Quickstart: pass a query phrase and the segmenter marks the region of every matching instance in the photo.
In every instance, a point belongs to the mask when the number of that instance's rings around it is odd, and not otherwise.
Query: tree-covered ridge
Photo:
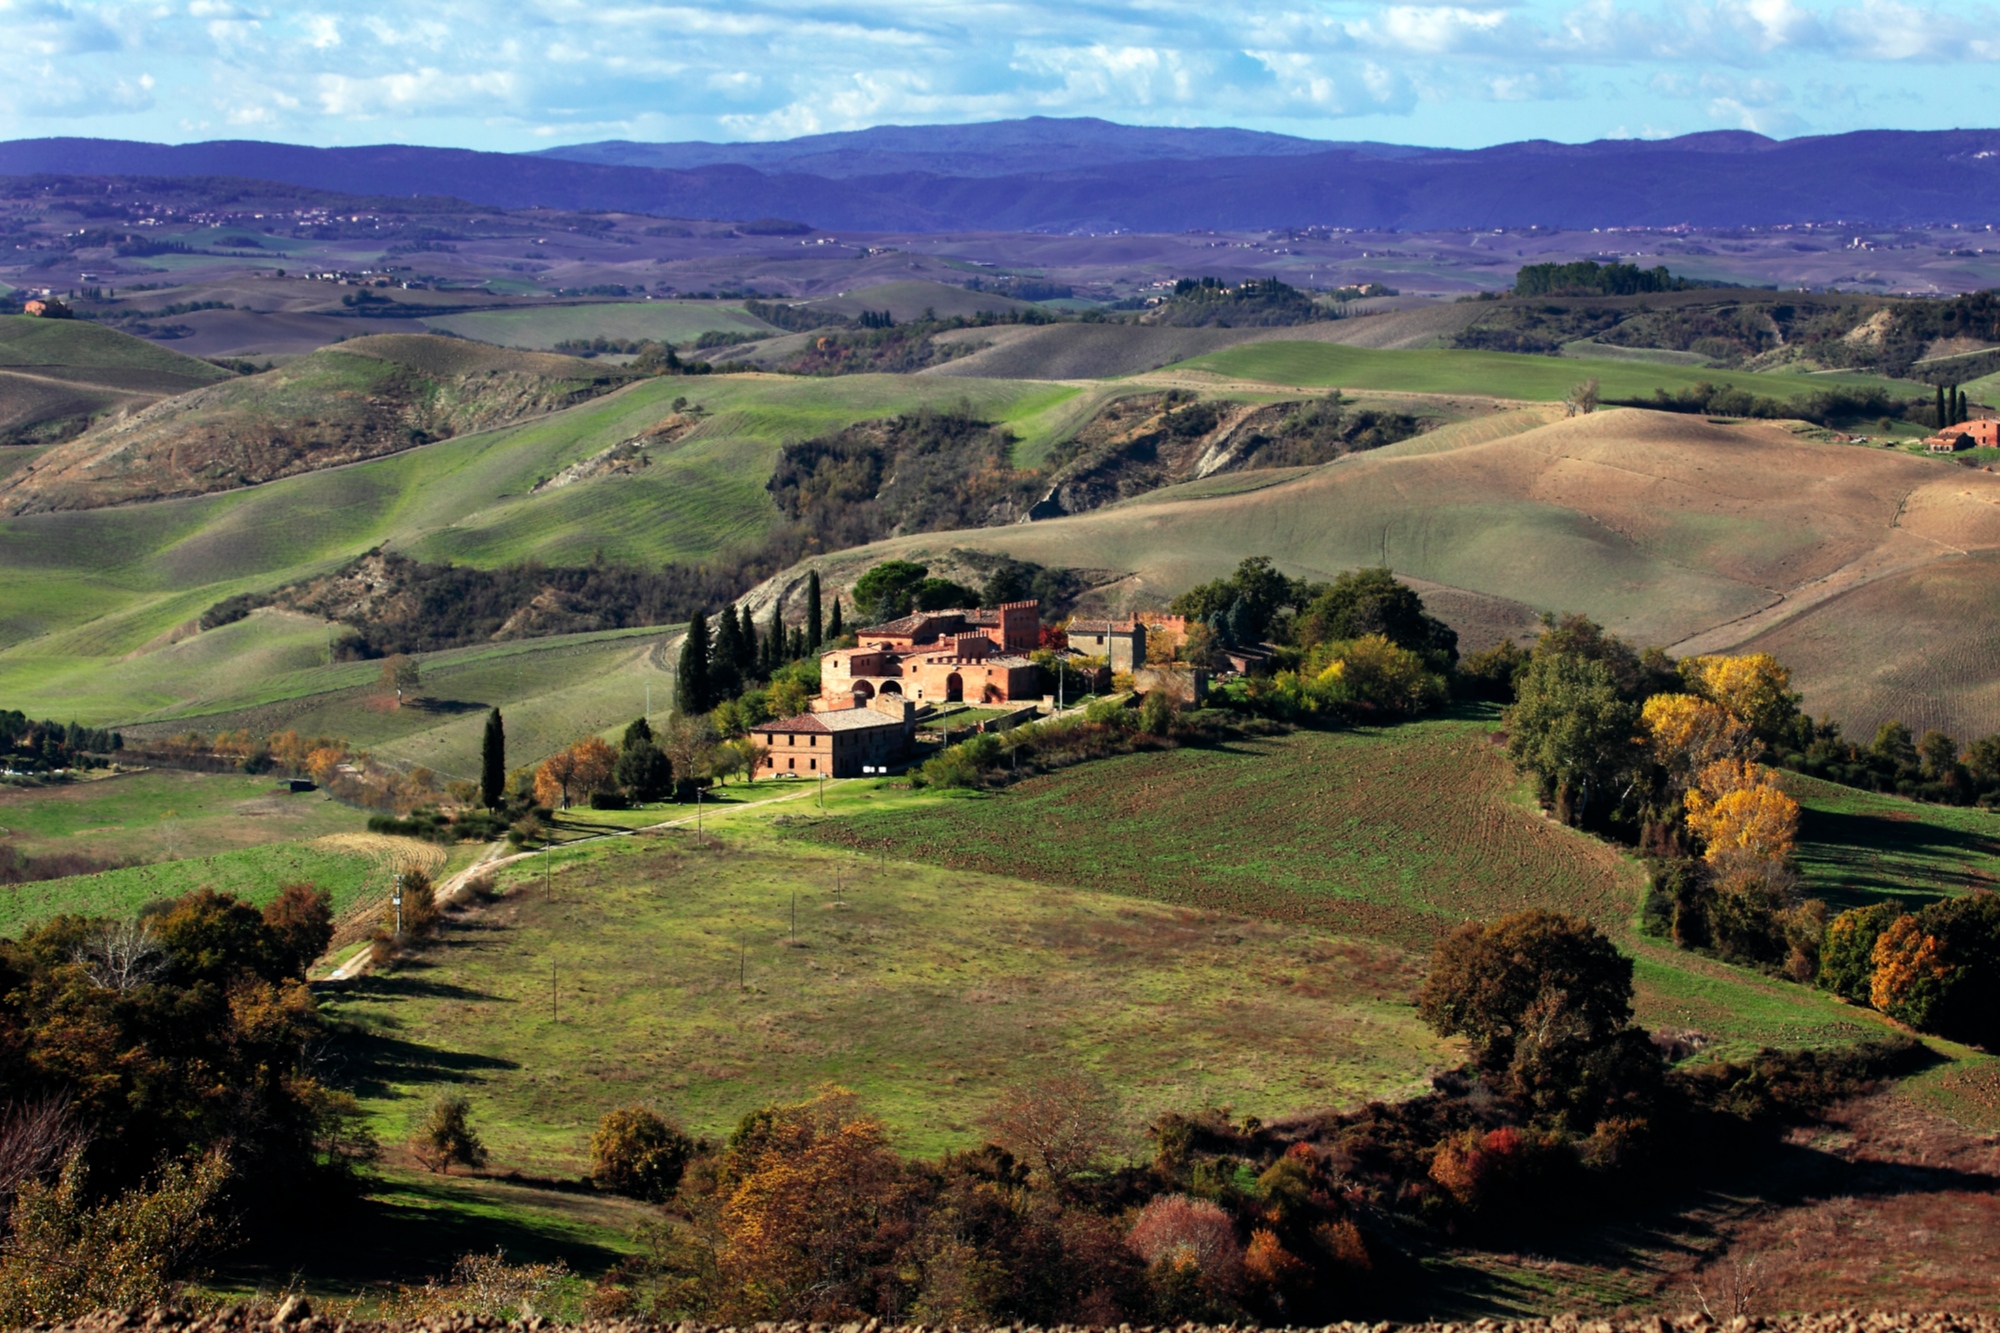
[[[1513,289],[1515,295],[1527,297],[1550,295],[1631,295],[1685,290],[1698,284],[1674,276],[1663,265],[1644,270],[1634,265],[1613,262],[1604,266],[1588,259],[1567,263],[1549,263],[1524,266],[1518,271]]]

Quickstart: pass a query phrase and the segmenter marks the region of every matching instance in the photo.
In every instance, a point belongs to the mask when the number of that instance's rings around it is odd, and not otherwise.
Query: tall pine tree
[[[685,716],[707,713],[714,705],[710,676],[711,643],[706,615],[699,610],[691,616],[679,660],[675,689],[676,709]]]
[[[742,676],[739,658],[741,649],[740,625],[733,607],[725,607],[718,620],[718,628],[713,645],[709,669],[713,699],[717,702],[734,697],[742,691]]]
[[[769,670],[766,675],[773,673],[786,663],[785,648],[786,641],[785,630],[782,618],[782,607],[781,602],[774,602],[768,627],[766,633],[766,642],[769,653]]]
[[[1948,409],[1943,385],[1938,385],[1936,389],[1936,399],[1935,412],[1937,419],[1936,424],[1938,429],[1942,430],[1949,422],[1947,421]]]
[[[506,773],[504,724],[499,709],[493,708],[486,722],[482,742],[481,765],[481,801],[489,810],[499,808],[503,799]]]
[[[821,581],[817,570],[809,571],[808,588],[808,601],[806,627],[808,653],[817,654],[823,641],[823,617]]]
[[[839,596],[837,594],[833,599],[827,631],[827,639],[836,641],[843,636],[842,609]]]

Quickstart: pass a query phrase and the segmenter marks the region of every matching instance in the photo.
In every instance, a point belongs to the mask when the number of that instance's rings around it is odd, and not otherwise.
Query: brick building
[[[1131,672],[1146,666],[1146,626],[1136,621],[1085,620],[1076,618],[1070,622],[1066,631],[1068,646],[1074,651],[1090,657],[1103,657],[1114,672]]]
[[[1953,452],[1963,448],[1989,448],[2000,447],[2000,422],[1992,419],[1978,419],[1963,422],[1946,428],[1926,441],[1931,452]]]
[[[908,759],[915,736],[914,703],[892,697],[861,706],[852,705],[759,724],[749,730],[764,751],[753,777],[779,776],[845,778],[883,771]]]
[[[994,610],[949,610],[918,613],[857,631],[857,647],[831,650],[821,656],[822,708],[866,705],[877,700],[1000,703],[1040,698],[1042,670],[1026,656],[1039,645],[1040,623],[1038,601],[1007,603]]]

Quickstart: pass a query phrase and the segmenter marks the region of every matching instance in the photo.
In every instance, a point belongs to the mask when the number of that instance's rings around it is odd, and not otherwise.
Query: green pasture
[[[425,319],[426,327],[485,342],[533,350],[551,350],[558,342],[602,337],[619,341],[650,340],[683,344],[713,330],[742,334],[746,340],[770,335],[778,330],[746,312],[740,304],[677,300],[665,301],[613,302],[454,314]]]
[[[1915,396],[1923,386],[1860,373],[1805,376],[1719,370],[1631,361],[1454,350],[1380,350],[1317,342],[1268,341],[1236,346],[1166,367],[1162,373],[1197,369],[1229,377],[1300,386],[1333,386],[1405,392],[1481,394],[1535,401],[1561,401],[1572,386],[1588,376],[1597,378],[1604,399],[1650,398],[1656,390],[1679,391],[1700,382],[1737,387],[1768,398],[1798,399],[1828,388],[1882,389],[1900,396]]]
[[[0,847],[11,846],[30,856],[69,852],[107,860],[145,862],[196,857],[273,842],[303,840],[365,828],[365,815],[333,802],[321,792],[292,794],[274,777],[149,770],[39,787],[0,787]]]
[[[180,378],[187,389],[230,378],[229,372],[148,341],[86,320],[56,320],[25,316],[0,316],[0,366],[64,367],[78,369],[144,371]]]
[[[1931,805],[1864,791],[1797,774],[1784,773],[1783,786],[1802,806],[1797,861],[1807,894],[1824,899],[1836,912],[1893,896],[1913,909],[1938,898],[2000,885],[2000,814],[1978,809]]]
[[[1298,927],[787,843],[717,820],[722,839],[698,844],[687,829],[558,853],[550,903],[537,864],[501,872],[502,898],[407,969],[357,982],[332,998],[332,1012],[362,1033],[343,1054],[384,1141],[400,1142],[431,1097],[445,1088],[465,1092],[497,1161],[535,1172],[576,1172],[597,1119],[617,1104],[654,1104],[711,1137],[725,1132],[750,1108],[837,1081],[890,1123],[903,1149],[926,1154],[979,1142],[981,1117],[1003,1091],[1061,1064],[1088,1069],[1118,1095],[1132,1152],[1143,1152],[1142,1123],[1166,1109],[1216,1103],[1257,1115],[1404,1094],[1452,1054],[1418,1025],[1403,998],[1411,979],[1398,954]]]
[[[150,903],[205,888],[228,893],[260,905],[276,897],[281,885],[307,881],[332,893],[336,916],[382,889],[387,877],[376,858],[359,853],[324,850],[299,843],[279,843],[198,857],[163,861],[95,874],[0,887],[0,937],[15,936],[26,926],[61,913],[128,918]]]

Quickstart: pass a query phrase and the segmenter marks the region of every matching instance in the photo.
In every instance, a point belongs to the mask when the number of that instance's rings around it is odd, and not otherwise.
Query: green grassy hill
[[[44,442],[79,433],[93,419],[122,409],[135,410],[160,399],[228,379],[230,372],[139,338],[82,320],[61,320],[22,316],[0,316],[0,446]]]

